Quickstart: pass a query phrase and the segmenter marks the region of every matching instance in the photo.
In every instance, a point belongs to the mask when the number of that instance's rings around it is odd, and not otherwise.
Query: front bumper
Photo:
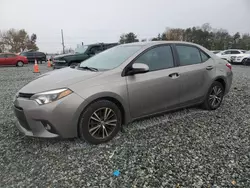
[[[53,67],[54,69],[58,69],[68,67],[68,63],[66,62],[62,62],[59,60],[53,60]]]
[[[57,101],[48,104],[42,105],[38,105],[35,101],[25,98],[16,98],[13,103],[13,108],[16,116],[18,120],[17,127],[23,133],[28,136],[40,137],[49,138],[57,137],[70,138],[77,137],[77,131],[78,121],[82,110],[79,106],[84,103],[84,99],[74,93]]]
[[[59,69],[63,68],[68,67],[67,65],[55,64],[53,66],[54,69]]]

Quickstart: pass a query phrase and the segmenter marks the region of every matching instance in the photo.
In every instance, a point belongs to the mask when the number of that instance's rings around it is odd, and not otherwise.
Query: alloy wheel
[[[92,136],[97,139],[104,139],[111,135],[112,133],[115,129],[117,125],[118,120],[116,115],[114,111],[112,109],[105,107],[106,108],[101,108],[97,110],[91,115],[89,120],[88,127],[89,132],[91,135]]]
[[[17,64],[18,67],[22,67],[23,66],[23,62],[19,61]]]
[[[215,108],[219,106],[222,100],[223,96],[223,89],[220,87],[216,85],[216,86],[213,87],[209,96],[209,103],[211,106],[211,107]]]

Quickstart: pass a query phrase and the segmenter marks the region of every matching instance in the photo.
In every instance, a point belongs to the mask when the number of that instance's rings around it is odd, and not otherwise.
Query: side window
[[[102,51],[102,50],[101,46],[95,46],[90,49],[91,54],[96,54]]]
[[[149,71],[153,71],[158,70],[170,68],[174,67],[174,62],[171,47],[166,45],[167,46],[162,46],[156,47],[150,50],[143,54],[138,58],[136,60],[134,63],[143,63],[148,65],[149,67]]]
[[[11,58],[17,56],[14,54],[6,54],[7,59],[8,58]]]
[[[6,55],[4,54],[0,54],[0,58],[5,58]]]
[[[34,55],[34,53],[30,52],[26,52],[25,56],[29,57],[33,57]]]
[[[176,45],[176,49],[179,56],[180,61],[180,65],[183,66],[195,64],[198,64],[202,62],[201,56],[200,54],[200,50],[195,47],[183,45]]]
[[[203,62],[207,61],[210,57],[206,54],[204,52],[200,51],[200,53],[202,61]]]
[[[231,51],[226,51],[222,54],[231,54]]]
[[[240,54],[240,52],[238,51],[231,51],[231,54]]]

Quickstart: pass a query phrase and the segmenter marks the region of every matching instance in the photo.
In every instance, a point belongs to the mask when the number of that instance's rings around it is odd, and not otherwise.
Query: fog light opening
[[[41,122],[43,125],[46,131],[51,132],[49,133],[57,134],[57,133],[53,126],[50,122],[42,120]]]

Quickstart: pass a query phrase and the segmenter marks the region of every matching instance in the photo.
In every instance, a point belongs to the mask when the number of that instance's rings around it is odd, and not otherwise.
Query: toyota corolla
[[[167,41],[169,42],[161,42],[157,42],[124,44],[114,47],[99,54],[83,62],[76,67],[71,67],[49,72],[40,76],[22,88],[16,95],[14,101],[14,111],[18,121],[17,128],[27,136],[42,137],[61,137],[66,138],[79,137],[93,144],[97,144],[109,141],[116,135],[123,125],[140,118],[151,116],[173,110],[195,105],[199,105],[208,110],[214,110],[220,107],[224,96],[228,93],[231,86],[233,74],[231,65],[226,61],[221,59],[208,50],[198,45],[191,43]]]

